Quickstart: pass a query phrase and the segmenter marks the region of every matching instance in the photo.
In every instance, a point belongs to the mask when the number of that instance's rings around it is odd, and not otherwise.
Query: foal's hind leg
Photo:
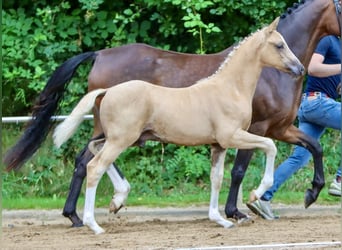
[[[113,143],[107,140],[100,152],[96,154],[94,158],[88,163],[87,168],[87,183],[85,203],[83,221],[84,224],[88,226],[97,234],[103,233],[104,229],[99,226],[95,220],[94,214],[96,191],[99,181],[104,173],[108,168],[112,162],[114,162],[120,153],[125,148],[119,148]]]
[[[231,221],[226,220],[220,215],[219,208],[219,193],[221,188],[223,176],[224,168],[224,161],[226,153],[226,149],[221,148],[219,145],[212,145],[211,150],[211,158],[212,162],[210,180],[211,178],[211,192],[209,212],[209,219],[221,225],[226,228],[229,228],[235,225]]]
[[[116,213],[124,206],[130,190],[130,185],[129,183],[119,169],[114,164],[110,164],[109,168],[107,169],[107,173],[114,187],[114,194],[110,204],[110,208],[109,211],[112,212]],[[90,144],[89,142],[88,148],[94,155],[98,153],[101,148],[103,147],[105,141],[105,137],[95,140],[93,140]]]

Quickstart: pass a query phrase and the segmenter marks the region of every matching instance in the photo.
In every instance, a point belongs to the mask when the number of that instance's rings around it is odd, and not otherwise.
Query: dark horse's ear
[[[279,19],[279,18],[278,16],[268,27],[268,29],[271,33],[274,29],[275,31],[278,25]]]

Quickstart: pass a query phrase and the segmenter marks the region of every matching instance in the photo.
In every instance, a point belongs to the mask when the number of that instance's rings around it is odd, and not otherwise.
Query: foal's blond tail
[[[68,140],[75,132],[78,127],[84,119],[84,115],[90,112],[90,111],[94,106],[96,98],[101,94],[106,93],[107,89],[97,89],[85,95],[80,101],[69,116],[60,124],[56,128],[53,135],[54,145],[59,148],[62,144]]]

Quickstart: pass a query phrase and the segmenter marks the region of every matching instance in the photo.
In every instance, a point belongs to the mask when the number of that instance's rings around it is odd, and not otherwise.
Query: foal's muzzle
[[[302,76],[305,74],[305,68],[301,63],[297,64],[299,63],[295,63],[289,67],[290,72],[295,76],[297,77]]]

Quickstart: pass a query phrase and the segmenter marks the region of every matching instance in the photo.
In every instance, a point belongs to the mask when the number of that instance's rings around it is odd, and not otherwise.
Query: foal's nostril
[[[302,75],[304,75],[305,71],[305,67],[301,64],[298,64],[297,62],[297,66],[295,71],[297,72],[293,72],[299,76]]]
[[[293,74],[297,76],[301,76],[304,75],[305,71],[305,67],[301,64],[295,63],[295,66],[294,64],[292,68],[291,66],[291,70]]]

